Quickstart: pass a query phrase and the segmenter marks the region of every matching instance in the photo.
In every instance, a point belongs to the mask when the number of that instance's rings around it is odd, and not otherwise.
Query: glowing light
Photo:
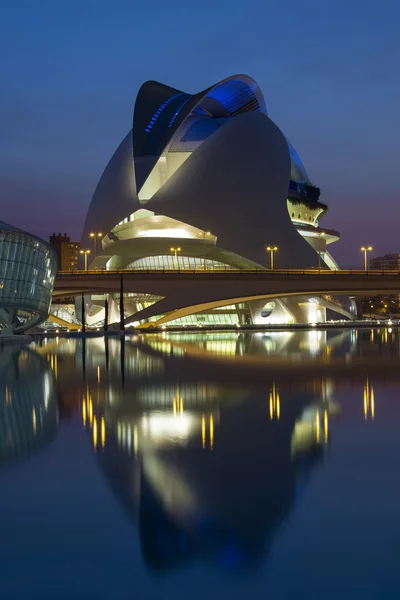
[[[213,417],[211,414],[209,420],[210,438],[210,449],[213,450],[214,440],[214,422]]]
[[[326,409],[324,412],[324,431],[325,443],[327,443],[328,439],[328,413]]]
[[[375,414],[375,405],[374,390],[372,384],[371,386],[367,377],[364,389],[363,399],[364,405],[364,416],[366,421],[368,418],[368,414],[370,414],[372,420],[374,420]]]
[[[97,381],[99,385],[101,380],[100,373],[100,366],[98,366],[97,369]]]
[[[371,414],[372,420],[374,420],[375,412],[375,406],[374,395],[374,391],[372,387],[371,388],[371,397],[370,401],[371,409]]]
[[[82,411],[83,425],[86,426],[87,415],[86,404],[85,399],[82,404]]]
[[[275,382],[273,382],[269,397],[270,415],[270,420],[273,420],[274,416],[278,421],[280,418],[280,397],[279,392],[276,386]]]
[[[137,237],[167,238],[193,239],[197,236],[188,231],[182,228],[170,228],[168,229],[150,229],[141,231],[137,233]]]
[[[318,444],[320,441],[320,417],[319,410],[317,410],[316,415],[316,440]]]
[[[194,424],[194,417],[186,412],[179,419],[174,417],[173,415],[157,414],[153,414],[148,417],[146,426],[151,437],[155,439],[170,438],[186,439],[188,436]],[[145,432],[145,416],[143,419],[143,429]]]
[[[202,448],[204,449],[206,446],[206,426],[205,417],[203,413],[202,418]]]
[[[93,431],[92,429],[93,437],[93,445],[95,449],[97,448],[98,434],[98,430],[97,419],[94,415],[93,422]]]
[[[93,422],[93,405],[91,397],[89,397],[89,420],[91,426]]]
[[[106,437],[106,430],[104,417],[102,417],[101,420],[101,443],[103,449],[105,447]]]

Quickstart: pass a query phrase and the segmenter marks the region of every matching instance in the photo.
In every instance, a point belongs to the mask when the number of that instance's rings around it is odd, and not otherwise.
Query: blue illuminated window
[[[145,127],[145,131],[149,133],[154,126],[157,120],[165,109],[176,99],[179,97],[183,96],[187,97],[187,95],[182,92],[179,93],[172,96],[162,103],[155,113],[153,115],[146,128]]]

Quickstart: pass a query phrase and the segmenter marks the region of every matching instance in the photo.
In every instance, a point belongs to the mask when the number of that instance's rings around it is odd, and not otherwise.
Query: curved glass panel
[[[309,181],[309,179],[305,168],[298,154],[292,145],[289,140],[286,140],[289,148],[291,161],[291,180],[297,183],[303,181]]]
[[[33,324],[47,317],[51,301],[54,282],[57,268],[56,255],[49,245],[42,241],[21,231],[10,229],[0,229],[0,309],[2,313],[1,322],[6,323],[6,314],[14,314],[14,322],[12,326],[15,331],[23,331]]]

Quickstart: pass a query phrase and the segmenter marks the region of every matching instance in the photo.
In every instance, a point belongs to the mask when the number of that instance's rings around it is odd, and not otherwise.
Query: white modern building
[[[191,95],[153,81],[146,82],[139,91],[134,109],[133,126],[112,157],[101,178],[88,211],[81,246],[89,246],[90,234],[101,237],[89,268],[143,270],[183,270],[312,268],[339,269],[328,247],[340,238],[338,232],[323,227],[320,222],[328,207],[319,200],[320,190],[312,184],[296,151],[267,113],[264,97],[256,82],[246,75],[235,75],[197,94]],[[172,313],[167,325],[288,323],[297,322],[322,322],[329,318],[354,318],[354,303],[347,297],[317,297],[293,296],[267,301],[248,301],[175,319]],[[143,294],[130,294],[124,299],[125,318],[132,317],[132,324],[146,324],[140,317],[141,310],[161,299],[147,295],[144,289]],[[104,320],[106,295],[95,295],[88,302],[88,325],[101,325]],[[108,297],[110,322],[119,320],[119,299],[116,295]],[[156,321],[161,315],[154,315],[150,320]]]

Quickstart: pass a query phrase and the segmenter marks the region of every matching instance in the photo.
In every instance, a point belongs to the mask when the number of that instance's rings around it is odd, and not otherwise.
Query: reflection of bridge
[[[174,318],[179,318],[198,312],[247,301],[305,294],[310,295],[332,294],[337,295],[359,295],[375,294],[383,292],[397,294],[400,289],[400,271],[357,271],[301,270],[247,271],[96,271],[67,273],[59,273],[55,281],[54,297],[74,296],[83,293],[91,294],[120,293],[122,277],[124,293],[143,293],[161,297],[160,301],[136,313],[134,319],[138,321],[157,315],[174,312]],[[170,320],[171,316],[158,319],[157,324],[161,325],[164,321]]]

